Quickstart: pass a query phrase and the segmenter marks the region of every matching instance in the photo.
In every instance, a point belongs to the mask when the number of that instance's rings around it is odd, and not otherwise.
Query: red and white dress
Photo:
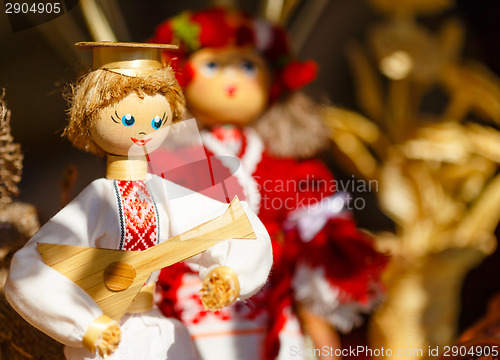
[[[37,242],[126,250],[144,250],[221,214],[227,209],[227,204],[211,199],[151,174],[146,181],[123,181],[100,179],[93,182],[69,204],[59,212],[34,235],[23,249],[19,250],[13,258],[10,273],[5,288],[8,301],[29,323],[66,345],[65,352],[68,359],[100,359],[82,347],[82,340],[91,323],[103,313],[91,297],[73,282],[44,263],[37,249]],[[190,337],[185,328],[177,319],[165,318],[156,307],[150,311],[138,314],[126,314],[121,321],[122,340],[117,350],[109,359],[132,360],[190,360],[199,359]],[[250,297],[266,282],[272,261],[271,245],[266,229],[246,204],[242,203],[258,239],[250,241],[232,239],[222,242],[190,260],[202,279],[214,268],[223,265],[234,269],[241,284],[241,298]],[[154,273],[147,282],[154,283],[159,275]]]
[[[316,160],[298,160],[290,158],[277,158],[267,153],[259,136],[250,128],[241,131],[227,128],[201,134],[208,155],[223,163],[232,156],[239,157],[241,165],[234,174],[250,207],[256,212],[270,234],[273,248],[274,262],[269,281],[260,293],[243,303],[237,303],[216,313],[207,312],[202,309],[198,294],[199,282],[186,264],[178,264],[161,271],[159,282],[162,296],[159,306],[166,315],[179,318],[188,328],[204,360],[238,359],[243,360],[304,358],[304,337],[298,320],[293,310],[293,304],[300,302],[316,313],[326,318],[339,330],[348,331],[362,320],[360,314],[370,311],[381,292],[380,273],[386,261],[385,257],[375,251],[370,238],[358,231],[348,212],[342,211],[342,194],[334,194],[333,177],[324,165]]]

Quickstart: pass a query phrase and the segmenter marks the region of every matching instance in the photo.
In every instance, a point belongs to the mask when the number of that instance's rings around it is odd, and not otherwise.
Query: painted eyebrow
[[[166,116],[166,112],[165,111],[162,117],[162,126],[165,124],[168,118],[168,117],[169,116],[165,117]]]
[[[114,115],[111,115],[111,118],[115,123],[119,123],[119,121],[115,120],[113,116]],[[118,115],[116,110],[115,109],[115,114],[118,119],[120,119],[119,115]]]

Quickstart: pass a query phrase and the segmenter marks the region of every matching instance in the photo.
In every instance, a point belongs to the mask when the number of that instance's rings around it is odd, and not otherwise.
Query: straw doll
[[[101,42],[97,43],[79,43],[80,47],[93,49],[94,68],[75,85],[69,115],[69,123],[64,133],[76,147],[107,158],[106,178],[95,180],[36,233],[23,249],[17,252],[12,261],[11,270],[6,286],[6,295],[13,307],[31,324],[66,345],[65,354],[68,359],[95,359],[108,356],[112,359],[196,359],[197,355],[184,326],[176,320],[165,318],[153,304],[153,292],[156,275],[152,275],[119,322],[108,317],[88,294],[63,275],[46,265],[37,250],[37,242],[123,250],[146,250],[225,211],[227,205],[205,197],[147,172],[147,154],[156,149],[164,140],[171,124],[179,120],[185,100],[170,67],[161,67],[161,45]],[[265,228],[250,210],[246,213],[258,238],[250,241],[230,240],[222,242],[193,259],[204,285],[202,300],[205,305],[214,307],[227,305],[237,298],[249,297],[265,283],[272,261],[271,246]]]
[[[262,292],[243,305],[238,303],[215,314],[207,313],[193,294],[198,286],[189,266],[180,264],[164,270],[160,276],[163,298],[160,305],[165,314],[178,317],[187,325],[204,359],[269,359],[304,358],[304,332],[310,334],[316,349],[333,346],[333,350],[339,347],[338,337],[329,325],[346,332],[360,323],[362,313],[369,312],[381,293],[380,273],[386,261],[385,257],[375,251],[369,238],[357,230],[349,212],[344,209],[345,195],[335,193],[335,182],[327,168],[314,157],[327,144],[328,134],[323,125],[320,106],[298,90],[316,77],[316,65],[313,61],[300,62],[291,55],[285,31],[264,21],[236,11],[216,8],[198,12],[185,12],[159,25],[151,41],[161,43],[174,43],[180,46],[180,53],[165,55],[172,64],[185,93],[188,111],[197,119],[203,129],[202,137],[207,153],[224,164],[226,157],[234,156],[240,158],[241,166],[236,173],[245,199],[263,222],[272,238],[274,263],[269,283]]]

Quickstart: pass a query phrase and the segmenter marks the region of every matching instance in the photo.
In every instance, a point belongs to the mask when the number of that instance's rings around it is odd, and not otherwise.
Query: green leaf
[[[179,15],[172,20],[172,28],[174,32],[177,36],[181,42],[185,43],[190,51],[196,51],[200,46],[199,40],[199,36],[201,29],[199,24],[191,22],[189,17],[189,13],[186,12]]]

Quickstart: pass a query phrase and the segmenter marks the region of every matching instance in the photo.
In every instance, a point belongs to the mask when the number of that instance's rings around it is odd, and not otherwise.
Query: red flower
[[[239,46],[245,46],[254,45],[255,43],[255,36],[253,30],[253,29],[246,25],[241,25],[236,31],[236,45]]]
[[[183,66],[179,67],[179,70],[175,72],[175,75],[177,80],[179,84],[182,88],[186,87],[192,79],[194,75],[194,71],[192,65],[188,62]]]
[[[281,28],[274,26],[272,28],[272,39],[271,44],[268,45],[267,49],[264,54],[267,60],[273,64],[273,66],[277,66],[282,65],[275,63],[280,61],[283,57],[287,57],[290,53],[288,42],[288,37],[285,31]]]
[[[167,21],[157,27],[156,31],[154,35],[150,40],[149,38],[149,42],[156,43],[161,43],[168,44],[172,43],[172,34],[173,36],[172,29],[170,24],[171,23]]]
[[[256,35],[253,25],[254,18],[245,13],[218,7],[194,13],[186,12],[160,25],[151,41],[162,43],[171,43],[180,40],[178,53],[181,57],[176,65],[172,61],[172,65],[177,72],[179,82],[182,86],[186,86],[192,78],[193,73],[190,68],[183,69],[183,63],[192,52],[202,48],[222,48],[231,46],[256,47]],[[309,61],[303,63],[293,60],[293,55],[289,46],[289,40],[285,29],[269,24],[271,31],[270,41],[264,49],[255,49],[268,63],[273,76],[273,83],[270,93],[271,102],[277,100],[284,91],[296,91],[316,78],[317,65],[313,62]]]
[[[305,62],[293,61],[287,65],[283,71],[282,75],[282,79],[285,86],[287,88],[290,90],[297,90],[314,80],[316,78],[317,70],[317,65],[313,60],[309,60]]]
[[[222,47],[229,44],[229,43],[234,31],[227,22],[225,16],[225,11],[221,8],[216,8],[205,11],[194,13],[191,17],[191,21],[199,24],[200,26],[199,43],[201,47]]]

